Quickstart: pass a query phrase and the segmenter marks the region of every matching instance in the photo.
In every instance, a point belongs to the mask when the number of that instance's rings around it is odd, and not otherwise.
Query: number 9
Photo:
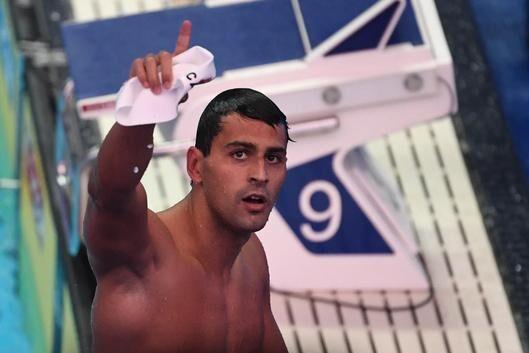
[[[305,223],[301,224],[300,229],[302,235],[309,240],[315,242],[324,242],[334,237],[340,226],[342,213],[342,203],[339,191],[332,183],[322,180],[318,180],[310,183],[304,187],[300,194],[299,203],[300,210],[304,217],[310,221],[320,223],[325,221],[329,222],[326,228],[320,231],[315,231],[309,223]],[[313,208],[311,204],[311,199],[316,192],[323,192],[327,197],[329,201],[329,205],[327,209],[322,211],[318,211]]]

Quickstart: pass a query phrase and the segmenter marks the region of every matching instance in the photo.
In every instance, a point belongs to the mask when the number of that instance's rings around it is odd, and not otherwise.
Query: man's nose
[[[249,174],[249,181],[252,183],[267,183],[269,179],[268,177],[268,173],[267,166],[264,160],[261,160],[254,162],[250,169]]]

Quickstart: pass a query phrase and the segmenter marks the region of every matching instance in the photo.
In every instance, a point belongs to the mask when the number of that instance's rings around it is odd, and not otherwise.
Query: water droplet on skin
[[[154,145],[152,144],[148,144],[147,147],[149,149],[153,149]]]
[[[133,173],[136,174],[140,173],[139,172],[139,167],[135,166],[133,169]]]

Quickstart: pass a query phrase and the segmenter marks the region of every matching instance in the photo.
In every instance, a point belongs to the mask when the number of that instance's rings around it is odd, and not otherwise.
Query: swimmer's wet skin
[[[130,126],[114,125],[103,142],[89,181],[89,199],[85,219],[85,236],[89,260],[97,280],[97,286],[92,309],[93,353],[179,353],[193,353],[224,352],[228,353],[287,352],[283,339],[271,312],[268,268],[264,251],[255,233],[265,226],[286,174],[286,149],[289,138],[285,116],[272,101],[260,93],[249,89],[234,89],[221,93],[212,100],[200,118],[195,147],[187,151],[187,170],[192,182],[192,190],[183,200],[165,211],[154,213],[148,209],[146,193],[140,181],[153,154],[153,124]],[[131,70],[131,77],[137,77],[145,88],[159,93],[171,83],[171,58],[188,49],[192,25],[187,20],[182,26],[174,53],[163,52],[135,60]]]

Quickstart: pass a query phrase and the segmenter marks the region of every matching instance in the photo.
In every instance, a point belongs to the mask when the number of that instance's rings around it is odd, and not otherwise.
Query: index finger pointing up
[[[175,56],[185,51],[189,48],[191,33],[191,28],[192,26],[190,21],[189,20],[185,20],[182,24],[179,33],[175,49],[173,53],[174,57]]]

